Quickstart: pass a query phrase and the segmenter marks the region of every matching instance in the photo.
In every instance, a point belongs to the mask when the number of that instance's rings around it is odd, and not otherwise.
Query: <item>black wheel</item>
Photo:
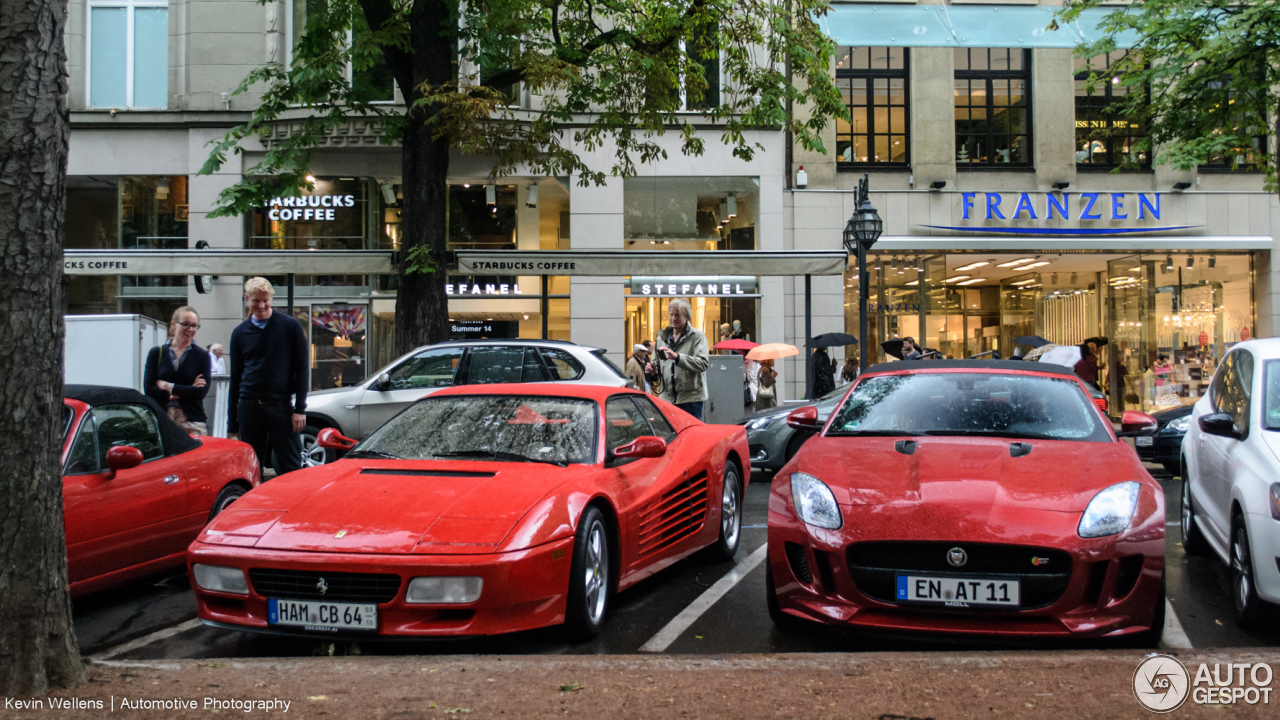
[[[737,468],[730,462],[726,462],[722,493],[720,531],[718,540],[708,548],[708,557],[716,561],[728,561],[733,559],[737,551],[740,540],[743,509],[743,500],[742,485]]]
[[[1184,552],[1189,555],[1198,555],[1203,554],[1207,547],[1206,541],[1195,520],[1195,514],[1194,507],[1190,492],[1190,481],[1186,474],[1184,463],[1183,486],[1181,500],[1180,522]]]
[[[1132,646],[1136,648],[1151,649],[1157,648],[1162,640],[1166,618],[1167,598],[1165,577],[1162,572],[1160,588],[1153,617],[1149,629],[1132,636]]]
[[[1262,602],[1256,593],[1251,551],[1247,530],[1243,516],[1238,513],[1233,517],[1230,559],[1230,570],[1234,612],[1238,625],[1247,628],[1257,628],[1262,618]]]
[[[212,506],[209,517],[210,522],[219,514],[235,501],[247,493],[247,488],[235,483],[225,486],[216,497]]]
[[[574,641],[585,641],[594,638],[600,631],[607,611],[610,591],[610,559],[608,530],[602,512],[592,505],[583,514],[576,533],[571,566],[565,625],[566,632]]]
[[[300,434],[302,447],[301,456],[301,468],[315,467],[327,464],[336,460],[336,452],[319,446],[317,437],[321,429],[311,425],[307,425]],[[272,455],[272,467],[278,469],[280,464],[273,450]]]

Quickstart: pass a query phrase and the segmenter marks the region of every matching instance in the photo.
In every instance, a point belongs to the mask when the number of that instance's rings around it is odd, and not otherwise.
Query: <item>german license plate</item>
[[[1153,446],[1154,437],[1149,436],[1139,436],[1135,438],[1135,445],[1143,447]]]
[[[268,599],[268,620],[270,624],[300,627],[309,631],[332,632],[343,630],[372,631],[377,632],[377,615],[376,604],[361,604],[290,600],[284,599]]]
[[[897,597],[898,601],[934,603],[950,607],[997,606],[1017,607],[1020,602],[1020,587],[1018,581],[965,578],[947,578],[898,575],[897,580]]]

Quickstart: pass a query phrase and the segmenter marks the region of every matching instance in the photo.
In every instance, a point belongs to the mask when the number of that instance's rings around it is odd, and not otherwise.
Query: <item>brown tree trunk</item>
[[[449,336],[445,267],[447,256],[447,181],[449,162],[449,144],[445,138],[433,139],[424,123],[436,110],[432,107],[412,109],[403,138],[402,163],[402,190],[404,202],[404,233],[402,237],[396,317],[396,353],[403,354],[423,345],[447,340]],[[456,79],[456,43],[449,40],[457,37],[457,17],[450,5],[439,0],[428,2],[420,0],[414,4],[411,21],[413,54],[406,61],[411,65],[412,86],[401,91],[411,104],[422,95],[418,87],[424,83],[437,86]],[[427,247],[433,272],[406,272],[410,265],[405,259],[418,247]]]
[[[63,40],[67,14],[67,0],[0,0],[0,339],[0,478],[0,693],[13,697],[40,693],[50,687],[83,683],[85,676],[73,630],[68,588],[60,464],[63,357],[62,239],[69,130],[66,108],[67,81]]]

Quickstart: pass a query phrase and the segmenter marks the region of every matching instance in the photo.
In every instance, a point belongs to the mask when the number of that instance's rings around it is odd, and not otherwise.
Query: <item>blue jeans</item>
[[[677,407],[685,411],[699,420],[702,420],[703,401],[699,401],[695,402],[692,402],[675,405]]]

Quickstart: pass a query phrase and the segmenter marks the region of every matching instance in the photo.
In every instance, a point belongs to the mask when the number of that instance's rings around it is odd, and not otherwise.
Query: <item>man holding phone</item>
[[[661,383],[660,397],[674,404],[700,420],[702,419],[703,403],[708,397],[705,374],[709,365],[708,344],[705,335],[691,325],[692,308],[688,301],[682,298],[676,298],[671,301],[668,307],[670,326],[662,330],[658,336],[656,353],[644,368],[647,375],[659,375]]]

